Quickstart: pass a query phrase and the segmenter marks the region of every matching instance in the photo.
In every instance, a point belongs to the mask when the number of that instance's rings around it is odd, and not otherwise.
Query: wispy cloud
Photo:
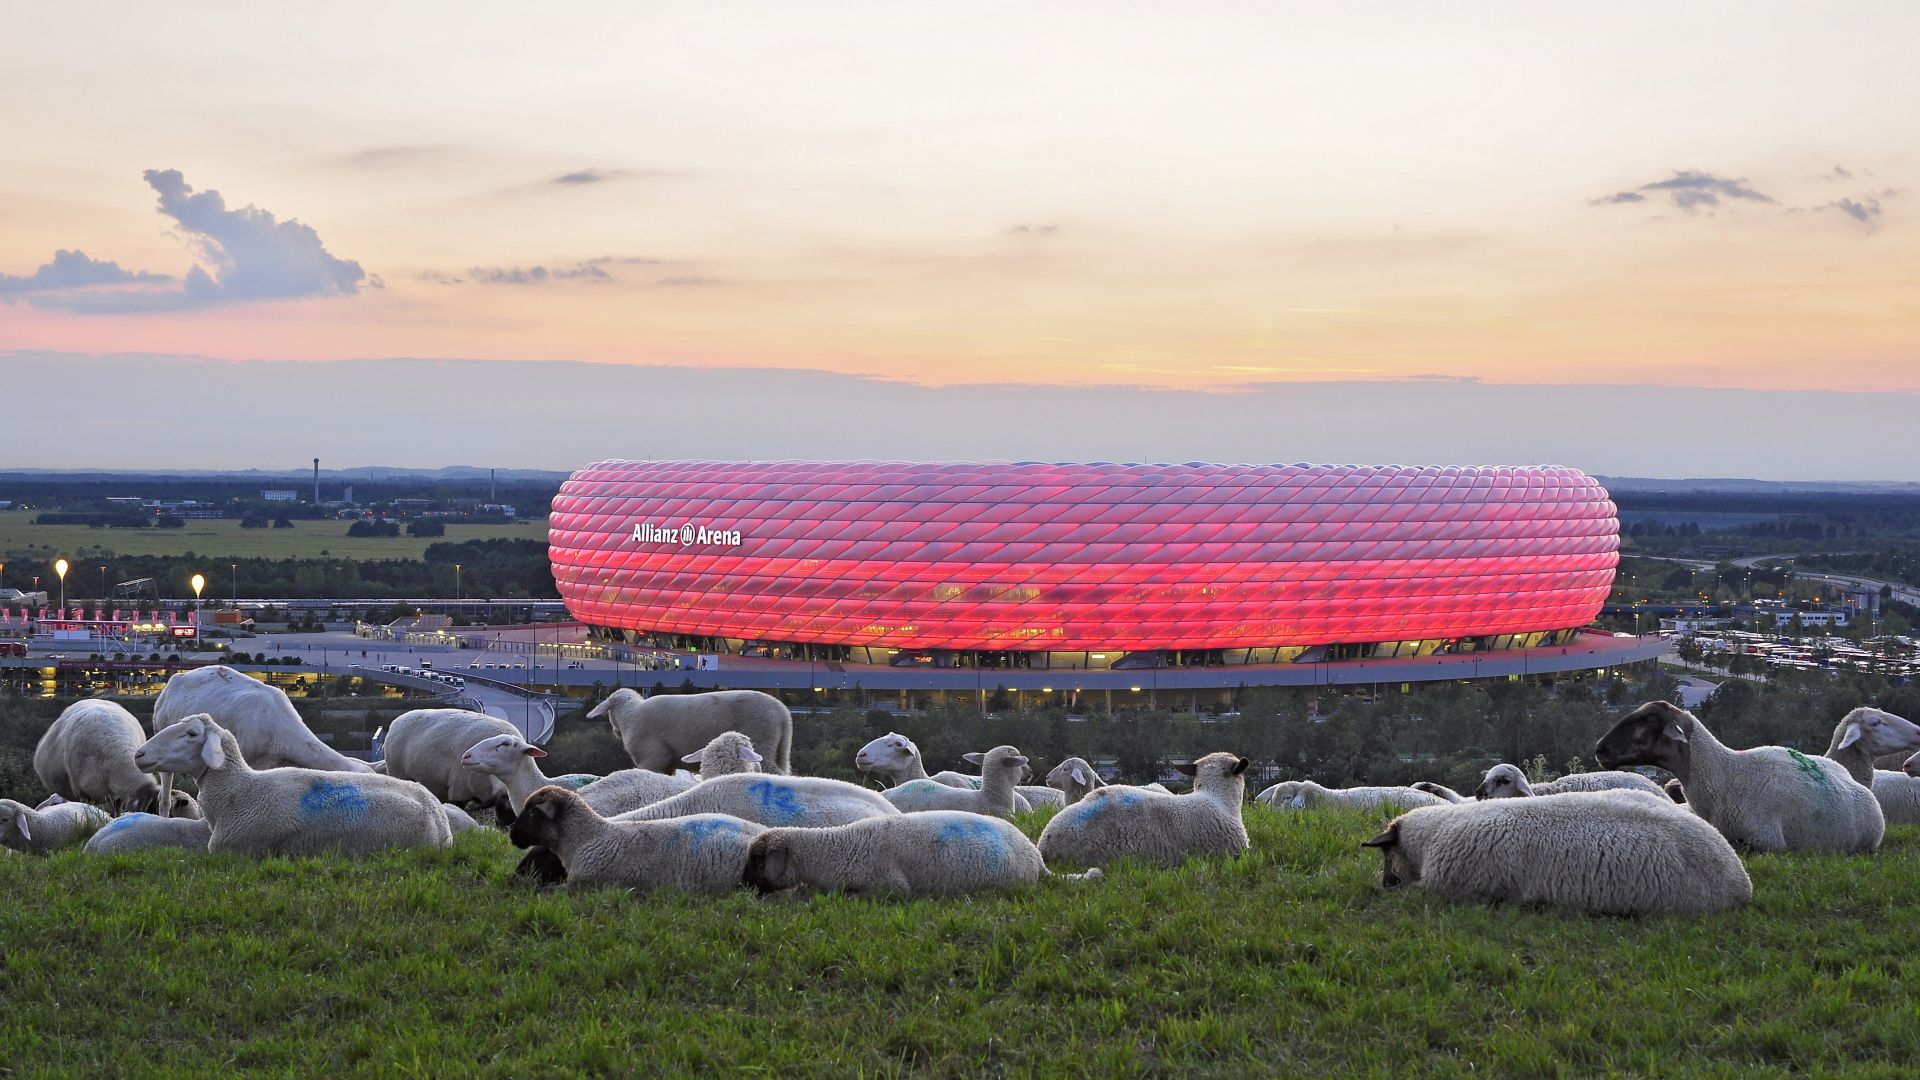
[[[609,268],[624,266],[667,266],[672,264],[662,260],[633,256],[617,257],[608,255],[564,265],[500,266],[479,266],[467,268],[467,277],[476,283],[490,285],[539,285],[564,281],[609,282],[618,280]],[[426,271],[420,277],[443,284],[459,284],[460,278],[434,271]],[[662,279],[655,284],[674,283],[674,279]],[[689,278],[688,282],[705,281]]]
[[[1590,200],[1592,205],[1646,202],[1649,193],[1655,197],[1665,196],[1682,212],[1692,213],[1720,207],[1724,200],[1738,200],[1769,204],[1776,202],[1773,198],[1749,186],[1744,178],[1731,179],[1695,170],[1679,170],[1671,177],[1641,185],[1636,189],[1620,191]]]
[[[380,169],[401,167],[449,158],[463,152],[461,147],[443,144],[397,144],[367,148],[333,159],[337,164],[353,168]]]
[[[607,170],[596,168],[589,168],[562,174],[553,178],[552,183],[560,185],[570,185],[574,186],[601,183],[627,175],[627,170]]]
[[[42,265],[30,276],[0,274],[0,295],[36,293],[108,285],[133,284],[163,284],[175,280],[169,275],[127,270],[112,261],[96,260],[77,250],[58,250],[50,261]]]

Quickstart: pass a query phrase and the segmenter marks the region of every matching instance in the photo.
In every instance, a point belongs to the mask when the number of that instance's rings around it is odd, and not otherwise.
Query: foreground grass
[[[54,554],[82,560],[85,552],[98,550],[126,556],[178,556],[188,551],[207,558],[319,558],[323,555],[356,560],[421,558],[431,543],[473,541],[501,538],[547,540],[546,519],[487,525],[448,524],[445,537],[347,537],[350,522],[338,520],[298,520],[292,529],[241,529],[239,519],[189,519],[178,529],[113,529],[74,525],[37,525],[32,522],[40,511],[0,511],[0,552],[47,548]],[[16,588],[28,588],[23,579],[10,576],[7,583]],[[42,575],[42,586],[53,580],[49,571]]]
[[[1415,892],[1375,889],[1376,857],[1355,847],[1382,819],[1369,815],[1281,815],[1249,808],[1254,850],[1240,860],[1196,861],[1172,872],[1123,866],[1098,883],[1049,882],[1014,895],[899,903],[830,896],[757,898],[538,892],[510,876],[517,854],[498,833],[469,834],[451,849],[365,859],[248,860],[169,853],[0,859],[0,1075],[250,1070],[294,1074],[501,1075],[728,1070],[810,1075],[1243,1073],[1744,1076],[1811,1072],[1906,1076],[1920,1052],[1920,916],[1920,829],[1895,829],[1878,858],[1778,856],[1751,859],[1757,900],[1745,911],[1719,917],[1634,920],[1443,904]]]

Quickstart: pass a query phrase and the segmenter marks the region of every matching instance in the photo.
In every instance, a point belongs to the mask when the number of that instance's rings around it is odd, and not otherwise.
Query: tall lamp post
[[[237,572],[237,562],[229,564],[232,575],[232,595],[231,599],[236,610],[238,609]]]
[[[64,579],[69,568],[69,562],[63,558],[55,560],[54,567],[60,582],[60,608],[62,621],[65,617]]]
[[[456,603],[461,599],[461,586],[460,584],[462,567],[460,563],[455,563],[456,581]]]
[[[197,573],[192,576],[190,583],[195,595],[194,636],[195,648],[199,645],[198,631],[200,619],[199,614],[202,593],[206,583],[206,578],[202,575]]]

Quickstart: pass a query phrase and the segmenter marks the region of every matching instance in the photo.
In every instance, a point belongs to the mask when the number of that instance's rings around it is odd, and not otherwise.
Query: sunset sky
[[[255,3],[5,5],[0,24],[0,360],[116,354],[243,360],[426,358],[800,369],[913,382],[1234,389],[1275,381],[1478,380],[1489,383],[1920,392],[1920,7],[1909,3],[1551,5],[656,3]]]

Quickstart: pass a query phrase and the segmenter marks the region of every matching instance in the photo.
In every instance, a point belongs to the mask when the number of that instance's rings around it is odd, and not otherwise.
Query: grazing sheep
[[[1596,744],[1596,758],[1605,768],[1652,764],[1673,773],[1684,785],[1688,808],[1714,825],[1732,843],[1755,851],[1818,850],[1867,853],[1878,849],[1884,832],[1884,816],[1872,792],[1852,779],[1838,762],[1773,745],[1737,751],[1726,747],[1691,713],[1663,700],[1642,705],[1622,719]]]
[[[587,714],[588,718],[606,717],[637,767],[663,773],[671,772],[682,755],[697,751],[722,732],[733,731],[745,734],[767,757],[765,772],[791,774],[792,717],[786,706],[773,696],[755,690],[729,690],[687,695],[658,694],[646,699],[628,687],[616,690]]]
[[[0,846],[29,854],[43,854],[82,843],[110,820],[109,814],[97,807],[83,802],[64,802],[41,809],[30,808],[12,799],[0,799]]]
[[[66,799],[111,804],[124,811],[151,811],[157,806],[161,791],[160,783],[134,766],[133,753],[146,737],[138,720],[125,708],[112,700],[89,698],[67,707],[41,737],[33,756],[33,767],[43,786]]]
[[[876,772],[889,779],[893,787],[905,787],[917,780],[931,780],[950,787],[977,790],[983,785],[983,778],[947,770],[930,776],[926,771],[921,752],[911,739],[897,733],[890,733],[868,743],[856,753],[855,764],[862,772]],[[1026,785],[1016,781],[1016,810],[1023,812],[1039,806],[1064,807],[1066,800],[1051,787]],[[1023,781],[1031,772],[1030,768],[1023,772]]]
[[[203,819],[180,817],[164,818],[148,813],[129,813],[114,818],[88,840],[84,850],[90,854],[111,854],[158,848],[171,848],[207,852],[212,827]]]
[[[1017,780],[1027,766],[1027,760],[1015,747],[1003,745],[984,753],[970,753],[964,756],[969,762],[981,765],[983,783],[980,789],[950,787],[930,780],[916,780],[880,793],[903,812],[920,812],[938,810],[959,810],[1000,817],[1009,817],[1018,809],[1026,809],[1015,790]]]
[[[1052,817],[1042,832],[1037,845],[1048,865],[1099,866],[1129,855],[1162,865],[1174,865],[1192,855],[1237,854],[1249,846],[1240,810],[1245,797],[1246,758],[1226,753],[1212,753],[1178,769],[1196,777],[1192,793],[1181,795],[1153,792],[1137,787],[1116,785],[1099,788]]]
[[[1664,795],[1663,789],[1647,777],[1635,773],[1620,771],[1603,771],[1570,774],[1553,781],[1531,784],[1521,769],[1512,764],[1502,763],[1489,769],[1474,794],[1477,800],[1554,795],[1577,791],[1634,790]]]
[[[569,885],[577,887],[610,886],[642,890],[664,888],[695,893],[724,893],[740,886],[751,841],[766,830],[764,825],[721,814],[697,814],[663,821],[608,819],[596,813],[577,793],[552,786],[533,793],[509,832],[514,845],[548,853],[559,862]],[[531,854],[523,866],[542,864]]]
[[[762,893],[803,885],[846,893],[950,896],[1033,883],[1046,871],[1039,851],[1016,826],[1003,819],[959,811],[929,811],[892,817],[872,818],[829,829],[771,829],[751,841],[743,879]]]
[[[391,848],[443,846],[451,840],[450,824],[440,802],[423,785],[393,777],[299,768],[256,770],[248,765],[235,736],[204,715],[185,718],[163,729],[136,752],[136,762],[147,771],[166,771],[198,776],[200,803],[212,830],[207,848],[214,853],[233,851],[254,856],[299,855],[333,851],[351,855]]]
[[[1275,809],[1299,809],[1318,808],[1375,810],[1390,805],[1404,809],[1449,804],[1449,799],[1416,787],[1366,786],[1331,790],[1310,780],[1278,782],[1259,793],[1254,799]]]
[[[1894,714],[1873,707],[1860,707],[1849,712],[1838,724],[1832,735],[1826,756],[1840,763],[1854,780],[1869,787],[1880,805],[1886,825],[1920,823],[1920,781],[1904,773],[1874,768],[1877,758],[1920,751],[1920,727]]]
[[[614,821],[657,820],[691,815],[719,813],[769,826],[830,827],[870,817],[897,815],[900,811],[879,793],[843,781],[814,777],[773,776],[762,774],[735,774],[702,781],[682,793],[617,816]]]
[[[527,742],[517,734],[497,734],[481,740],[465,750],[460,759],[461,768],[492,776],[504,786],[513,813],[517,814],[533,792],[550,785],[564,787],[570,790],[582,790],[604,778],[588,774],[568,774],[548,779],[540,769],[535,760],[546,756],[545,751]]]
[[[685,763],[699,766],[698,776],[701,781],[719,776],[761,771],[760,766],[764,759],[753,747],[751,739],[739,732],[728,731],[715,736],[705,747],[683,756],[681,760]]]
[[[467,750],[483,740],[502,735],[519,736],[518,730],[505,720],[471,710],[439,708],[413,710],[402,714],[391,723],[384,745],[388,776],[418,782],[432,792],[438,801],[462,805],[494,806],[510,802],[505,785],[493,775],[461,765]]]
[[[1434,795],[1449,803],[1456,803],[1471,801],[1471,797],[1462,795],[1453,789],[1434,782],[1420,781],[1409,785],[1412,789]]]
[[[1382,884],[1388,887],[1410,884],[1455,900],[1550,905],[1595,913],[1631,915],[1716,912],[1743,905],[1752,898],[1751,880],[1731,846],[1711,825],[1661,795],[1637,790],[1614,789],[1534,799],[1502,799],[1413,810],[1396,818],[1383,833],[1364,843],[1383,854]]]

